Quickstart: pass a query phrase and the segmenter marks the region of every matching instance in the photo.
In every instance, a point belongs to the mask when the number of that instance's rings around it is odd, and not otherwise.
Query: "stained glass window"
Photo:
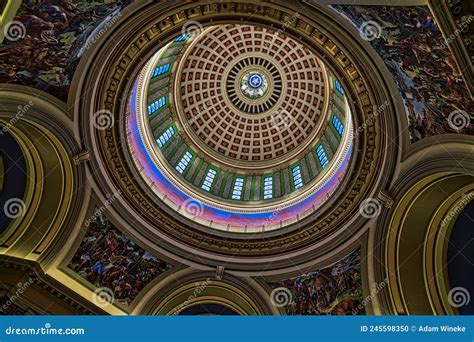
[[[151,114],[155,112],[159,109],[166,105],[167,100],[166,96],[163,96],[148,106],[148,113]]]
[[[167,64],[161,65],[155,68],[152,74],[152,78],[155,77],[159,76],[168,72],[170,68],[170,64],[169,63]]]
[[[266,199],[271,199],[273,196],[273,177],[271,176],[265,176],[264,179],[264,193],[263,198]]]
[[[292,168],[292,173],[293,183],[295,190],[301,188],[303,185],[301,170],[299,165],[297,165]]]
[[[316,150],[316,153],[321,165],[321,166],[323,169],[328,165],[329,161],[325,151],[322,145],[319,145]]]
[[[171,138],[175,133],[175,129],[171,126],[157,139],[157,142],[160,148],[162,148]]]
[[[342,136],[344,129],[344,127],[336,115],[334,115],[332,119],[332,122],[336,130],[340,136]]]
[[[210,191],[211,187],[217,173],[217,171],[211,168],[209,168],[207,174],[201,187],[203,190]]]
[[[234,184],[233,192],[232,195],[232,199],[239,200],[241,199],[243,190],[244,178],[242,177],[236,177]]]
[[[192,158],[192,155],[188,150],[181,159],[177,166],[176,167],[177,171],[181,174],[184,172],[187,167],[189,163]]]

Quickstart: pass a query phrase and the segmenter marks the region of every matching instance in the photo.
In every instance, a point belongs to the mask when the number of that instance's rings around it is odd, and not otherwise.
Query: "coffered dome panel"
[[[280,32],[254,25],[236,25],[230,24],[208,29],[194,40],[183,59],[180,79],[177,86],[178,112],[183,114],[183,128],[203,151],[209,151],[213,157],[224,157],[225,162],[235,167],[239,167],[243,164],[253,168],[264,162],[266,166],[274,166],[283,161],[290,159],[307,146],[321,128],[327,107],[328,90],[327,85],[328,78],[324,66],[314,54],[300,43]],[[247,80],[254,81],[253,86]]]

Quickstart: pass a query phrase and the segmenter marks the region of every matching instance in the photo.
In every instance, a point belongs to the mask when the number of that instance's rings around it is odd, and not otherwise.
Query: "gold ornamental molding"
[[[396,144],[387,144],[390,139],[397,139],[396,131],[397,121],[393,108],[392,97],[381,74],[375,73],[374,63],[359,41],[349,34],[346,27],[334,21],[330,10],[325,8],[307,8],[286,29],[286,33],[299,40],[315,52],[342,83],[349,99],[356,126],[366,121],[366,129],[356,137],[351,168],[353,172],[320,212],[319,218],[312,217],[291,227],[273,232],[257,234],[251,239],[243,239],[234,234],[218,233],[190,222],[182,223],[182,218],[159,203],[131,166],[130,159],[121,142],[125,134],[123,125],[126,103],[125,99],[131,88],[131,81],[145,61],[167,41],[180,33],[184,24],[191,21],[203,27],[237,21],[244,17],[251,17],[253,23],[277,29],[283,22],[287,22],[302,7],[290,1],[282,1],[257,5],[248,1],[221,2],[196,2],[177,5],[173,8],[163,9],[163,5],[153,3],[140,7],[139,20],[134,19],[137,13],[130,13],[123,20],[127,25],[117,25],[106,40],[89,53],[96,58],[88,65],[100,65],[102,68],[88,69],[86,64],[80,65],[84,83],[75,84],[72,88],[77,90],[76,97],[81,99],[75,116],[82,119],[76,123],[91,155],[90,165],[98,183],[102,185],[105,192],[112,187],[122,190],[124,200],[113,210],[123,218],[132,217],[138,222],[131,229],[143,237],[150,249],[158,251],[163,248],[179,255],[191,250],[205,262],[216,266],[224,261],[237,264],[251,256],[257,257],[247,269],[259,268],[257,261],[266,263],[274,255],[279,255],[279,263],[288,263],[288,257],[282,258],[281,253],[317,246],[316,242],[327,241],[336,231],[339,239],[349,239],[354,235],[342,228],[352,219],[352,227],[362,225],[365,219],[355,217],[359,212],[359,204],[389,181],[397,159]],[[104,130],[91,129],[91,115],[99,110],[106,110],[113,114],[116,124]],[[384,118],[373,115],[375,108],[387,101],[390,105]],[[324,253],[330,247],[326,244],[320,244],[317,253]],[[95,88],[96,93],[81,94],[80,89]],[[304,258],[315,257],[306,252]],[[198,251],[192,246],[200,246]]]

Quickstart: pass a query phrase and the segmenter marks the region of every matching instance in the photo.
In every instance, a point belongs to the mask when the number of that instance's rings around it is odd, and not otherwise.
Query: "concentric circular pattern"
[[[261,165],[274,166],[292,158],[312,141],[322,125],[325,108],[325,85],[326,77],[324,68],[318,59],[311,51],[288,36],[260,26],[228,24],[204,32],[201,36],[196,38],[196,43],[183,58],[181,78],[177,85],[180,108],[177,113],[182,117],[184,131],[204,152],[211,151],[214,159],[224,157],[228,164],[235,168]],[[240,82],[247,72],[258,71],[268,79],[268,91],[254,99],[250,99],[242,93]],[[285,113],[285,125],[277,125],[279,113]],[[233,68],[241,63],[245,63],[239,73],[233,73]],[[235,87],[228,87],[228,80],[234,82]],[[254,108],[250,105],[252,101],[256,101]]]
[[[282,81],[281,76],[277,68],[269,61],[259,57],[250,57],[242,60],[235,64],[231,69],[228,75],[226,83],[227,96],[234,106],[239,110],[246,113],[256,114],[268,111],[276,104],[282,92]]]

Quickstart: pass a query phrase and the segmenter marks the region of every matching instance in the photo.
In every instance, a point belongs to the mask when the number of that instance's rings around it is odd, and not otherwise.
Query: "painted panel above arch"
[[[88,49],[122,16],[121,11],[133,0],[115,0],[99,2],[79,0],[65,2],[57,2],[53,5],[42,2],[23,1],[12,23],[6,31],[5,39],[2,44],[2,58],[0,62],[0,83],[12,83],[26,85],[47,92],[66,102],[74,73],[80,60]]]
[[[88,230],[68,266],[72,270],[85,280],[111,296],[111,303],[129,306],[141,290],[155,278],[170,269],[171,265],[149,253],[127,237],[116,228],[103,213],[103,208],[95,208],[88,220],[84,224],[84,228]]]
[[[365,314],[365,308],[363,302],[361,270],[361,251],[358,249],[339,261],[329,266],[299,275],[295,277],[269,283],[269,286],[273,289],[270,295],[271,299],[273,305],[284,308],[287,315],[358,315]]]
[[[469,89],[465,82],[454,57],[449,48],[450,41],[444,37],[428,6],[376,6],[332,5],[331,7],[354,25],[363,39],[369,42],[382,59],[385,65],[392,75],[403,101],[409,122],[410,139],[412,143],[427,137],[447,133],[460,133],[474,135],[473,115],[474,103],[469,94]]]

